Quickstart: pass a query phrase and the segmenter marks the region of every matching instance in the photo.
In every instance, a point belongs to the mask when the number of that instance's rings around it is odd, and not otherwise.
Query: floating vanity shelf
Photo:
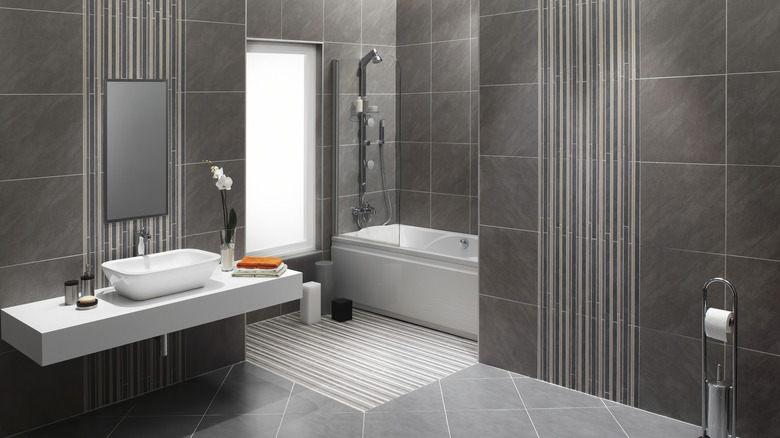
[[[123,345],[196,326],[302,298],[302,273],[290,270],[278,278],[235,278],[217,268],[204,287],[143,301],[134,301],[118,295],[113,288],[99,289],[96,293],[99,303],[96,309],[77,311],[75,306],[65,306],[63,297],[55,298],[2,309],[0,316],[2,327],[2,339],[41,365],[48,365]]]

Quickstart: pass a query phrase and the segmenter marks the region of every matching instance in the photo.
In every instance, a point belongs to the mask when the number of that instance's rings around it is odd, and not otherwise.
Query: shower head
[[[367,53],[360,61],[360,67],[363,68],[370,62],[376,64],[381,63],[382,59],[379,55],[376,49],[373,49]]]

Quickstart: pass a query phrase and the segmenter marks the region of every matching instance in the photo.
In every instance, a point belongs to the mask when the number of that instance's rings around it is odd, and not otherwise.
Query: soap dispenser
[[[95,282],[94,275],[91,271],[91,265],[87,264],[85,267],[85,271],[81,277],[80,286],[80,296],[94,296],[95,292]]]

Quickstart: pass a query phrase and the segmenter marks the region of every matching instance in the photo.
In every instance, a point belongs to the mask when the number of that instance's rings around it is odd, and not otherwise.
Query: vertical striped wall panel
[[[157,252],[178,248],[180,244],[181,205],[182,121],[182,83],[180,75],[183,64],[182,0],[84,0],[84,169],[84,232],[85,262],[94,266],[98,288],[108,285],[100,269],[102,262],[133,256],[134,233],[143,226],[152,233],[151,250]],[[106,223],[104,219],[103,182],[104,124],[103,119],[104,87],[106,79],[166,79],[169,87],[168,128],[170,151],[168,172],[169,176],[169,197],[168,214],[164,216]],[[90,355],[84,358],[85,382],[85,409],[89,410],[180,381],[184,376],[184,365],[182,333],[170,334],[168,357],[160,357],[156,338]]]
[[[637,86],[638,0],[539,0],[539,85],[540,89],[539,166],[540,209],[538,354],[537,363],[540,379],[631,405],[637,402],[638,374],[638,191]]]

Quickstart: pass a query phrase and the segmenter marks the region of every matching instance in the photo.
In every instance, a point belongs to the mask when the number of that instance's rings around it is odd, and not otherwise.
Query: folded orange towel
[[[274,269],[281,265],[283,261],[281,258],[269,257],[250,257],[246,256],[237,265],[238,268],[245,269]]]

